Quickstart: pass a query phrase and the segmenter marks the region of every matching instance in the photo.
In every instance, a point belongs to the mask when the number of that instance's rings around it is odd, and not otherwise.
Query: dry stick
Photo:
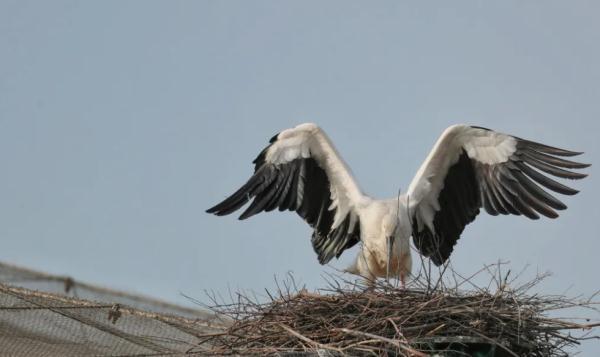
[[[431,336],[433,335],[438,331],[446,326],[445,322],[444,324],[443,322],[442,324],[430,331],[425,335],[427,336]]]
[[[420,305],[415,311],[401,322],[401,325],[403,325],[409,320],[422,310],[424,308],[431,303],[437,300],[439,300],[439,297],[435,298],[433,298]]]
[[[342,353],[345,351],[352,349],[354,349],[359,346],[366,345],[374,343],[380,343],[381,341],[377,339],[371,339],[367,340],[362,340],[348,345],[342,348]]]
[[[550,328],[549,326],[549,329],[561,330],[564,329],[578,329],[587,330],[591,329],[595,327],[600,327],[600,323],[584,324],[570,323],[568,322],[555,319],[546,319],[547,322],[551,321],[552,322],[558,324],[562,325],[561,326],[557,326]]]
[[[491,343],[501,348],[513,356],[518,357],[519,357],[516,353],[500,343],[499,343],[493,339],[473,329],[472,332]],[[457,324],[464,328],[467,327],[460,323],[461,322],[450,320],[452,319],[446,319],[449,321]]]
[[[521,306],[518,301],[513,294],[511,297],[513,301],[517,307],[518,318],[517,331],[517,344],[519,344],[521,339],[521,329],[523,322],[522,323],[521,310]],[[508,273],[506,277],[508,278]]]
[[[338,329],[334,329],[351,335],[353,335],[362,337],[366,337],[390,344],[391,344],[409,353],[413,356],[420,357],[427,357],[428,355],[416,350],[409,347],[401,343],[397,340],[395,340],[369,333],[347,329],[348,328],[340,328]]]
[[[443,264],[443,269],[438,269],[439,275],[438,279],[435,284],[433,288],[433,290],[437,290],[439,286],[440,282],[443,286],[443,280],[444,274],[449,264],[449,259],[447,262]]]
[[[279,324],[280,328],[281,327],[289,333],[303,341],[313,345],[314,346],[322,349],[333,350],[337,351],[341,353],[342,351],[338,348],[333,347],[328,345],[322,344],[302,335],[294,330],[290,327],[283,324]]]
[[[387,241],[386,243],[387,253],[386,276],[386,281],[389,285],[390,282],[389,280],[390,278],[390,266],[392,262],[393,247],[394,243],[395,236],[392,232],[393,235],[390,237],[386,237]],[[397,222],[396,223],[398,227],[400,224],[399,219],[400,205],[400,201],[401,189],[400,187],[398,191],[397,202],[397,207],[396,218]]]
[[[419,255],[421,264],[421,268],[419,272],[419,278],[422,273],[426,274],[425,275],[425,276],[427,284],[427,292],[431,291],[430,290],[431,278],[431,260],[428,261],[428,270],[425,264],[425,260],[423,255],[420,251],[416,250]],[[407,215],[408,221],[412,226],[412,219],[410,211],[410,195],[407,195]],[[417,224],[417,230],[418,228],[418,222]],[[415,220],[417,219],[415,215]]]
[[[390,318],[388,318],[387,321],[391,323],[394,328],[396,332],[396,334],[402,338],[402,339],[406,341],[406,339],[403,334],[400,330],[396,323]]]

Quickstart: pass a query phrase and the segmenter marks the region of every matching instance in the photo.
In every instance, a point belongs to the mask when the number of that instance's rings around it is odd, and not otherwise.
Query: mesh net
[[[223,323],[213,315],[202,310],[190,309],[152,299],[110,290],[76,282],[69,278],[53,276],[1,263],[0,277],[4,283],[0,284],[0,355],[21,356],[79,356],[83,355],[106,356],[137,356],[178,355],[190,351],[200,342],[201,336],[223,330]],[[74,293],[92,297],[97,302],[67,296]],[[36,291],[26,288],[13,286],[18,283],[47,291]]]
[[[106,288],[78,281],[68,276],[53,275],[13,265],[0,262],[0,282],[8,285],[21,287],[29,289],[67,296],[79,299],[116,303],[143,310],[167,314],[172,314],[192,318],[202,317],[208,319],[214,316],[203,310],[186,307],[166,302],[149,297]]]

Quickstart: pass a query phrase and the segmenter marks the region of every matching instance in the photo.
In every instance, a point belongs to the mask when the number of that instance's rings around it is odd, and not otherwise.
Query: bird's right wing
[[[253,198],[251,205],[241,214],[240,219],[245,219],[263,211],[271,211],[275,209],[295,211],[313,228],[312,244],[321,265],[329,262],[334,256],[338,258],[344,250],[353,246],[360,240],[360,225],[357,208],[368,199],[360,190],[347,166],[341,158],[325,133],[315,124],[306,123],[283,131],[272,138],[269,145],[254,160],[255,172],[241,188],[223,201],[206,211],[218,215],[227,215],[237,210]]]
[[[552,191],[567,195],[574,195],[577,191],[551,179],[549,175],[569,179],[581,179],[587,175],[563,169],[582,169],[590,165],[567,160],[560,156],[576,156],[580,153],[553,147],[483,128],[464,125],[454,125],[444,131],[409,186],[408,193],[413,224],[413,238],[416,246],[422,254],[431,258],[435,264],[440,265],[448,258],[465,226],[474,220],[482,206],[491,215],[504,214],[523,215],[532,219],[539,219],[539,214],[552,218],[559,216],[554,210],[563,210],[567,206],[543,189],[540,185]]]

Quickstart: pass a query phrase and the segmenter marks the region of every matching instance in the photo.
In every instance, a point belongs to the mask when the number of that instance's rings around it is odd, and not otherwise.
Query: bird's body
[[[412,265],[410,246],[410,237],[412,233],[412,227],[408,218],[406,194],[399,197],[385,200],[369,199],[367,204],[358,208],[359,216],[361,223],[361,236],[362,246],[352,265],[345,271],[373,280],[377,277],[395,277],[403,281],[410,274]]]
[[[454,125],[445,130],[409,185],[408,191],[398,196],[383,200],[374,199],[363,193],[327,135],[315,124],[307,123],[283,131],[272,138],[269,145],[255,159],[255,172],[245,185],[222,202],[206,211],[218,215],[231,214],[252,199],[252,203],[239,218],[244,219],[260,212],[274,209],[295,211],[314,229],[311,241],[320,263],[324,264],[361,241],[361,247],[355,261],[347,270],[373,281],[377,277],[397,277],[403,282],[412,270],[410,236],[421,254],[429,258],[437,265],[445,263],[465,226],[474,220],[482,206],[491,215],[504,214],[524,215],[532,219],[538,219],[540,214],[552,218],[558,217],[555,211],[565,209],[565,205],[542,189],[539,185],[556,192],[572,196],[576,191],[551,179],[541,172],[569,179],[579,179],[587,176],[563,168],[579,169],[590,166],[559,158],[581,154],[522,139],[483,128],[464,125]]]

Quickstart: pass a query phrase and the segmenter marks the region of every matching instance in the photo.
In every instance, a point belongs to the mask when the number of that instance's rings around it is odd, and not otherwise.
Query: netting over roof
[[[199,310],[185,308],[151,299],[100,288],[58,277],[0,264],[0,279],[14,283],[72,294],[90,296],[100,303],[59,294],[37,291],[0,283],[0,355],[21,356],[79,356],[83,355],[106,356],[140,356],[177,355],[185,353],[198,344],[201,335],[222,330],[222,322],[209,313]],[[183,312],[187,318],[174,315]],[[147,310],[162,310],[161,314]],[[134,308],[130,305],[137,305],[145,309]]]
[[[186,317],[195,318],[201,317],[209,319],[214,315],[203,310],[185,307],[145,296],[106,288],[78,281],[68,276],[54,275],[0,262],[0,283],[16,286],[39,291],[68,296],[73,298],[111,303],[118,303],[139,309],[160,313],[173,314]]]

